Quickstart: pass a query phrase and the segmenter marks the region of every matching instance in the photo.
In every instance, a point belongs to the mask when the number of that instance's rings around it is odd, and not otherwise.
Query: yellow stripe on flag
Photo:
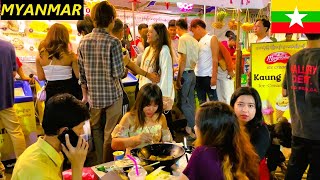
[[[274,11],[294,11],[295,8],[298,7],[298,10],[301,11],[320,11],[320,0],[291,0],[286,3],[282,0],[271,0],[271,10]]]

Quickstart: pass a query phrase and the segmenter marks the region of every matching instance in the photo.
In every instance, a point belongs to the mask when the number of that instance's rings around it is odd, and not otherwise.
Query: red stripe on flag
[[[274,33],[320,33],[320,22],[314,23],[303,23],[303,25],[304,27],[299,26],[301,25],[295,24],[289,28],[290,22],[284,23],[273,22],[271,26],[271,32]]]

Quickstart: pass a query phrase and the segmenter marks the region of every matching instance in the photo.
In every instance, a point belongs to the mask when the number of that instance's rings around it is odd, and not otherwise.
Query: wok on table
[[[160,143],[158,144],[153,144],[147,145],[141,148],[131,150],[131,154],[134,156],[138,157],[141,161],[146,162],[146,164],[152,164],[158,162],[160,162],[152,167],[156,168],[161,166],[165,166],[165,170],[169,170],[170,172],[170,167],[178,161],[185,153],[185,151],[183,147],[176,144],[170,143]]]
[[[185,159],[184,155],[189,153],[189,150],[185,151],[185,149],[182,145],[178,144],[168,143],[151,144],[141,148],[134,149],[130,150],[133,157],[134,155],[139,164],[145,167],[151,164],[157,163],[152,166],[154,170],[161,166],[165,166],[163,170],[168,172],[173,173],[171,166],[175,164],[179,164],[177,169],[173,170],[177,173],[181,173],[187,165],[186,157]],[[107,172],[111,170],[115,170],[116,171],[120,169],[125,173],[129,172],[129,170],[133,165],[133,163],[130,163],[130,160],[126,158],[123,160],[114,161],[98,165],[92,167],[92,170],[98,175],[99,179],[103,179],[107,177]],[[106,171],[104,172],[98,170],[98,167],[102,167],[101,166],[105,167]],[[147,170],[149,173],[151,172]],[[190,158],[190,153],[189,156]]]

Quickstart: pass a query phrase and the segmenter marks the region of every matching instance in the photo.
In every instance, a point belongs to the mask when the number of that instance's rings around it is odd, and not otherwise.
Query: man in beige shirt
[[[195,136],[192,130],[194,126],[195,122],[195,109],[194,90],[196,83],[196,77],[194,71],[194,69],[198,59],[199,50],[199,46],[197,40],[192,37],[188,32],[188,25],[186,19],[180,19],[176,22],[177,34],[180,36],[178,46],[178,53],[180,54],[179,59],[179,70],[176,83],[176,86],[179,91],[179,99],[180,107],[187,120],[187,125],[186,130],[189,135],[194,138]]]

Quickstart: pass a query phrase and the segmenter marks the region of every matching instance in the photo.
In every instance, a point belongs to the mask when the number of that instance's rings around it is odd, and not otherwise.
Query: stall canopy
[[[261,9],[267,6],[270,1],[271,0],[200,0],[202,1],[196,0],[155,0],[158,2],[172,2],[176,3],[177,2],[181,2],[188,3],[205,5],[210,6],[215,6],[223,8],[227,8],[250,9]]]

